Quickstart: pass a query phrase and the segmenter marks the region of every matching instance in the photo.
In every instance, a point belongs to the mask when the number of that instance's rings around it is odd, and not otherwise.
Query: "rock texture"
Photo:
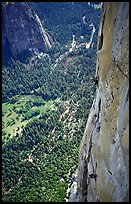
[[[78,169],[77,180],[77,187],[76,200],[73,201],[84,202],[124,202],[129,201],[129,75],[128,71],[129,67],[129,2],[106,2],[104,4],[100,26],[98,37],[97,59],[96,74],[96,80],[98,80],[96,95],[90,113],[84,135],[81,142],[80,149]]]
[[[2,48],[4,52],[9,52],[9,48],[10,49],[10,53],[9,54],[14,57],[26,50],[31,49],[37,49],[43,51],[48,51],[48,50],[51,46],[53,42],[52,38],[50,36],[44,29],[38,16],[28,4],[24,2],[18,2],[10,3],[12,2],[4,4],[3,2],[2,13]]]

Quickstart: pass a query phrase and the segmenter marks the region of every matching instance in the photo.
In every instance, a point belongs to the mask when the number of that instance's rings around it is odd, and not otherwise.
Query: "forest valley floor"
[[[86,48],[86,39],[80,38],[76,41],[77,46],[73,48],[73,40],[64,46],[57,43],[52,47],[48,53],[38,52],[25,62],[21,62],[17,60],[12,60],[10,65],[2,67],[2,151],[2,200],[5,202],[46,202],[46,201],[59,202],[66,201],[67,197],[67,189],[72,185],[72,174],[76,171],[78,163],[79,145],[82,138],[90,110],[95,94],[96,87],[92,80],[95,74],[96,58],[96,45],[90,44],[90,47]]]

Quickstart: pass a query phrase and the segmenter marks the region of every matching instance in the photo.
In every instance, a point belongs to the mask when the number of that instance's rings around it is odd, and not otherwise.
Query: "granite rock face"
[[[2,51],[5,52],[9,52],[10,49],[10,55],[13,57],[17,57],[17,55],[28,49],[37,49],[45,52],[49,50],[49,49],[52,45],[53,41],[49,34],[45,31],[38,16],[37,15],[29,5],[25,2],[15,2],[13,3],[3,4],[2,11]]]
[[[96,78],[98,82],[96,94],[96,98],[94,99],[83,137],[81,143],[80,148],[77,181],[77,187],[76,200],[73,201],[82,202],[124,202],[129,201],[129,2],[109,2],[104,3],[100,26],[98,37],[97,59],[96,74]]]

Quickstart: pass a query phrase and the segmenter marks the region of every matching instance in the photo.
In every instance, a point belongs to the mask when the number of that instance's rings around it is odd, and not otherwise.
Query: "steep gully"
[[[70,53],[77,50],[78,48],[86,46],[84,47],[87,49],[89,49],[92,45],[93,47],[93,45],[92,41],[93,43],[93,38],[95,31],[95,27],[93,23],[92,22],[89,26],[90,27],[94,28],[92,30],[92,31],[91,35],[90,40],[87,44],[87,41],[86,43],[82,43],[78,45],[77,44],[76,40],[75,39],[75,35],[72,36],[73,40],[72,38],[71,48],[70,46],[69,51],[66,52],[58,57],[55,62],[54,68],[56,68],[56,67],[60,61],[64,60],[63,59],[68,57],[69,53]],[[88,25],[85,20],[85,16],[81,19],[83,19],[83,23],[87,25],[88,26]]]
[[[72,41],[70,45],[69,51],[65,52],[65,53],[60,55],[55,61],[55,64],[52,64],[52,69],[55,69],[60,62],[64,60],[64,59],[69,57],[69,54],[75,51],[77,51],[77,49],[81,47],[85,47],[87,49],[91,49],[89,48],[93,47],[93,37],[96,30],[94,25],[92,22],[89,26],[90,27],[92,27],[92,32],[90,37],[90,41],[88,42],[77,44],[76,39],[75,41],[75,37],[74,33],[72,36]],[[44,53],[39,51],[38,53],[37,49],[34,53],[35,53],[34,58],[33,56],[28,64],[29,67],[32,66],[32,62],[38,63],[37,60],[38,59],[45,58],[46,56],[51,63],[51,59],[49,55],[49,54]],[[85,16],[81,19],[83,20],[83,24],[87,25],[88,27],[88,24],[85,20],[86,17]],[[42,34],[44,34],[44,31],[42,31]],[[47,39],[45,43],[49,41]],[[48,47],[51,47],[49,43]],[[80,36],[83,38],[84,38],[84,36]],[[39,23],[39,18],[38,21]]]

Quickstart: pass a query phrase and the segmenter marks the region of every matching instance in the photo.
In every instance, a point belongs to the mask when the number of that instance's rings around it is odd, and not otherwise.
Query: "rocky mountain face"
[[[24,51],[27,50],[37,49],[45,52],[49,50],[53,43],[53,41],[50,35],[45,31],[39,18],[32,8],[26,3],[24,2],[15,2],[13,3],[9,3],[3,4],[2,11],[2,49],[3,57],[8,54],[8,55],[12,57],[16,57]]]
[[[104,3],[100,26],[98,37],[97,60],[95,82],[97,87],[96,98],[94,99],[82,141],[81,140],[79,159],[77,178],[77,191],[71,193],[69,201],[88,202],[124,202],[129,201],[129,72],[128,74],[129,65],[129,2],[108,2]]]

